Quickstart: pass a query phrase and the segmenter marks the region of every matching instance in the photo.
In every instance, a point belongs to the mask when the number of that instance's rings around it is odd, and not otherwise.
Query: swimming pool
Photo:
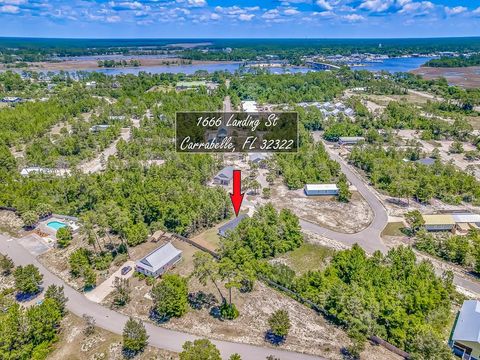
[[[68,225],[64,223],[59,221],[52,221],[48,223],[47,222],[47,226],[53,228],[51,229],[57,230],[59,229],[67,226]]]

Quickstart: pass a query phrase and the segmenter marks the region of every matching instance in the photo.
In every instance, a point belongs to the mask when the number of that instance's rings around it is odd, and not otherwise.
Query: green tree
[[[194,265],[194,270],[192,275],[196,277],[203,286],[206,286],[207,280],[210,279],[218,291],[223,303],[225,299],[216,281],[218,280],[219,276],[218,263],[214,260],[212,256],[206,253],[202,252],[195,252],[193,261]]]
[[[405,218],[413,234],[416,234],[419,230],[423,228],[425,222],[421,213],[417,210],[413,210],[405,214]]]
[[[47,289],[45,293],[45,299],[52,299],[57,305],[60,312],[62,316],[65,315],[66,311],[66,303],[68,302],[68,298],[65,296],[64,291],[64,287],[53,284],[47,288]]]
[[[186,313],[188,309],[188,288],[186,279],[176,274],[166,274],[159,283],[155,284],[151,292],[155,305],[155,310],[158,315],[165,318],[180,317]]]
[[[291,327],[290,319],[287,311],[282,309],[276,311],[269,317],[268,322],[270,329],[271,333],[282,338],[286,337]]]
[[[143,351],[148,344],[148,336],[144,325],[141,320],[135,320],[134,318],[130,317],[126,323],[123,330],[123,347],[125,351],[134,354],[138,353]]]
[[[117,306],[123,306],[127,304],[130,300],[130,296],[131,290],[130,286],[129,279],[117,277],[115,277],[113,285],[114,286],[113,301],[114,305]]]
[[[5,276],[9,276],[14,268],[14,264],[11,258],[6,255],[0,254],[0,270],[2,275]]]
[[[339,192],[338,193],[338,201],[343,202],[348,202],[351,198],[352,194],[351,194],[346,176],[342,173],[339,177],[337,184]]]
[[[59,247],[64,248],[68,246],[71,242],[73,238],[73,236],[72,229],[68,226],[64,227],[62,227],[57,230],[56,234],[57,242],[59,246]]]
[[[183,347],[183,351],[179,354],[180,360],[221,360],[220,353],[216,346],[207,339],[199,339],[192,342],[188,341],[184,343]]]
[[[241,356],[239,354],[235,353],[236,354],[232,354],[229,358],[229,360],[241,360]]]
[[[142,223],[144,222],[128,226],[124,231],[126,236],[127,242],[129,246],[135,246],[140,244],[146,241],[148,237],[148,229],[144,223]]]
[[[27,228],[32,228],[37,224],[38,220],[38,215],[33,211],[27,211],[21,214],[21,218],[24,224]]]
[[[42,283],[43,275],[39,272],[38,268],[31,264],[24,266],[18,266],[14,272],[15,284],[16,289],[20,292],[28,294],[34,294],[38,292]]]
[[[39,204],[38,204],[35,211],[39,217],[40,218],[44,218],[52,214],[53,210],[51,206],[51,205],[45,203],[41,203]]]

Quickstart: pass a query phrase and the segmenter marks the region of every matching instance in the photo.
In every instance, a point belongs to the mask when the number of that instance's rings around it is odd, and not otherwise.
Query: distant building
[[[333,196],[338,195],[339,190],[336,184],[306,184],[304,188],[304,191],[307,196]]]
[[[436,159],[428,157],[430,158],[425,158],[417,160],[416,163],[422,164],[428,166],[430,166],[434,164]]]
[[[28,167],[21,170],[20,173],[23,176],[27,176],[31,174],[41,173],[42,174],[54,174],[56,170],[52,169],[39,167]]]
[[[355,145],[359,143],[360,142],[365,141],[365,138],[363,137],[340,137],[338,143],[340,145]]]
[[[466,300],[463,304],[457,316],[449,343],[455,355],[460,357],[465,360],[476,360],[480,359],[480,301],[474,300]]]
[[[344,110],[344,114],[349,117],[351,117],[355,115],[355,113],[353,109],[351,108],[347,108]]]
[[[424,226],[427,231],[452,231],[456,224],[455,220],[451,214],[437,214],[433,215],[422,215],[424,222],[425,222]]]
[[[2,102],[9,103],[17,103],[21,101],[22,99],[19,97],[4,97],[2,100]]]
[[[233,177],[233,170],[234,170],[233,166],[228,166],[224,168],[214,177],[214,181],[213,179],[214,184],[223,185],[229,185]]]
[[[92,132],[98,132],[107,130],[110,126],[111,125],[96,125],[92,126],[89,130]]]
[[[266,166],[267,154],[263,153],[251,153],[249,156],[249,162],[259,165],[259,167],[263,168]]]
[[[241,214],[241,215],[223,225],[224,226],[219,227],[218,231],[218,235],[224,237],[226,237],[228,231],[231,231],[235,229],[240,223],[240,222],[248,216],[247,214]]]
[[[160,276],[163,274],[181,260],[182,255],[182,251],[181,251],[174,247],[171,243],[167,243],[147,255],[142,259],[136,262],[136,270],[144,275],[156,277]]]
[[[242,101],[242,110],[245,112],[257,112],[258,110],[256,101]]]
[[[455,232],[459,234],[466,234],[471,229],[476,229],[480,228],[480,215],[471,213],[456,213],[452,214],[442,214],[426,215],[422,215],[425,222],[425,229],[428,231],[450,231]]]
[[[118,121],[122,121],[126,119],[126,117],[122,115],[119,116],[115,115],[111,115],[113,116],[109,116],[108,119],[111,120]]]
[[[97,84],[96,81],[88,81],[90,82],[86,82],[86,84],[85,84],[87,89],[91,89],[96,88]]]

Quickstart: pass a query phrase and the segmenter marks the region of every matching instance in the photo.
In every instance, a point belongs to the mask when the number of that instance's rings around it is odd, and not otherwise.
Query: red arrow
[[[230,197],[233,205],[236,216],[238,216],[243,199],[244,195],[241,191],[241,170],[234,170],[233,173],[233,193],[234,194],[230,193]]]

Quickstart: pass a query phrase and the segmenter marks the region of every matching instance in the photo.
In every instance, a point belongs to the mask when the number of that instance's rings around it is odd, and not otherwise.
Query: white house
[[[338,142],[340,146],[341,145],[355,145],[360,142],[362,141],[366,141],[364,137],[340,137]]]
[[[449,343],[455,355],[460,357],[465,360],[476,360],[480,359],[480,301],[474,300],[468,300],[464,302],[455,322],[453,331]]]
[[[435,214],[433,215],[422,215],[424,222],[425,229],[428,231],[452,231],[456,224],[454,219],[451,214]]]
[[[98,132],[107,130],[110,126],[111,125],[105,125],[101,124],[103,125],[96,125],[92,126],[89,130],[92,132]]]
[[[336,184],[306,184],[304,188],[304,191],[307,196],[331,196],[338,195],[339,190]]]
[[[257,112],[258,110],[256,101],[242,101],[242,109],[243,111],[248,113],[249,112]]]
[[[233,177],[233,170],[234,170],[233,166],[227,166],[218,173],[214,178],[213,183],[219,185],[229,185]]]
[[[136,262],[136,270],[141,273],[148,276],[157,277],[163,274],[181,260],[182,255],[182,251],[181,251],[174,247],[171,243],[167,243],[147,255],[142,259]]]

